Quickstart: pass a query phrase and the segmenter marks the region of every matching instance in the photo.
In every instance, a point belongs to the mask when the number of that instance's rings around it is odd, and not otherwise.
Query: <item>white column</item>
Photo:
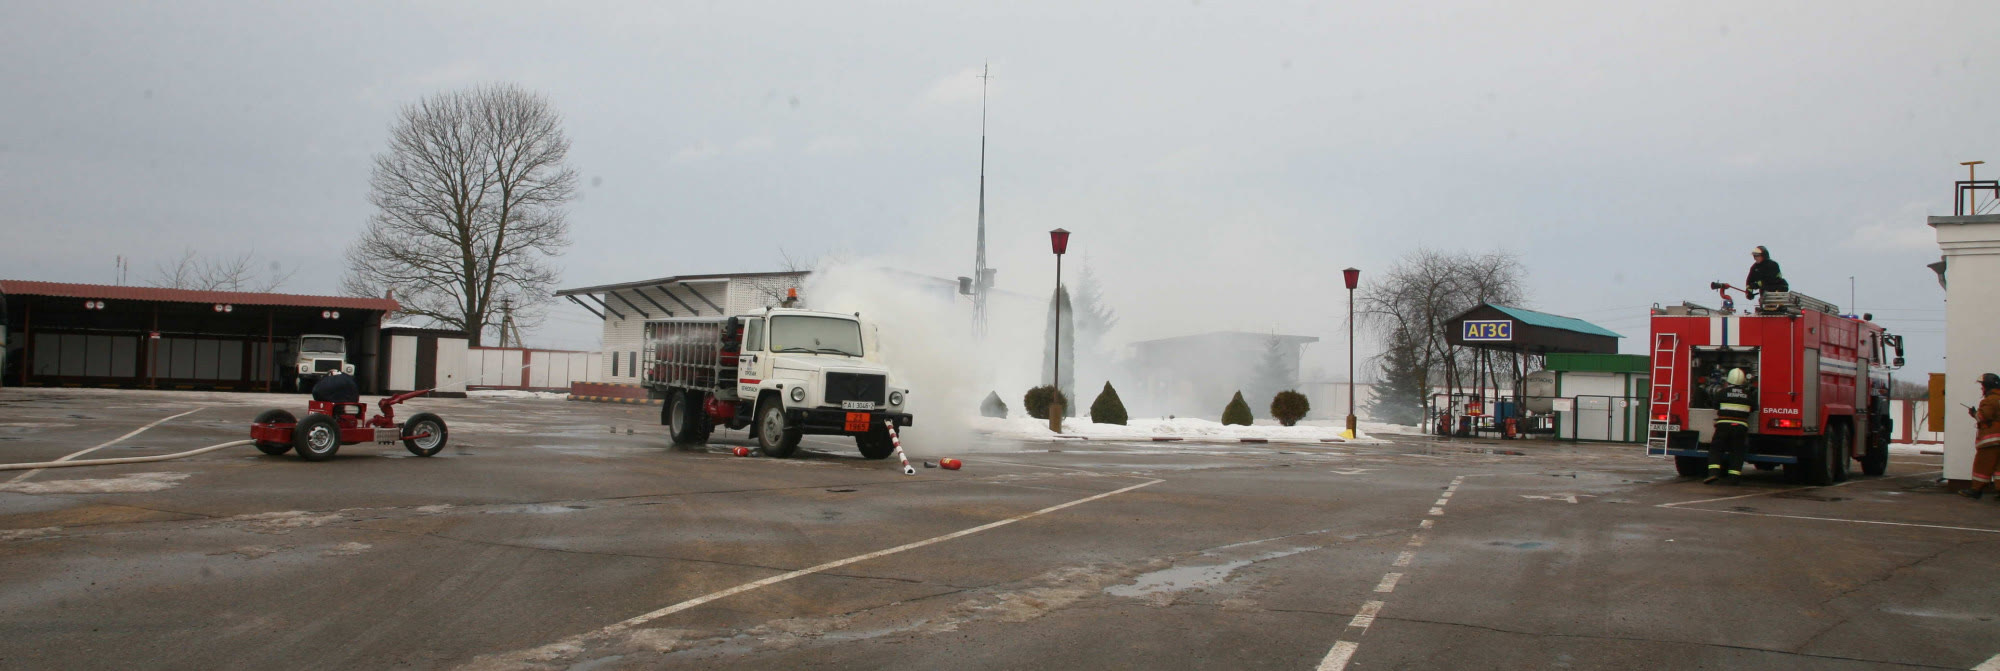
[[[1986,372],[2000,373],[2000,324],[2000,215],[1928,217],[1946,261],[1946,402],[1944,442],[1944,477],[1953,480],[1969,480],[1974,452],[1975,422],[1965,412],[1965,406],[1977,407],[1981,399],[1978,378]]]

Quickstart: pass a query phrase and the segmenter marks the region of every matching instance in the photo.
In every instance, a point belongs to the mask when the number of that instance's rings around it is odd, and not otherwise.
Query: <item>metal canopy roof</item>
[[[558,290],[554,295],[560,297],[596,294],[600,293],[679,283],[727,281],[733,279],[743,279],[777,277],[801,277],[809,274],[809,271],[783,271],[777,272],[734,273],[673,276],[649,280]]]
[[[399,302],[388,298],[345,297],[243,292],[207,291],[151,287],[100,285],[14,280],[0,280],[0,294],[66,298],[210,304],[253,305],[383,311],[392,312],[401,308]]]
[[[1521,308],[1494,304],[1487,304],[1494,308],[1513,317],[1523,323],[1538,326],[1568,330],[1588,334],[1620,338],[1624,336],[1594,324],[1578,319],[1534,311]]]

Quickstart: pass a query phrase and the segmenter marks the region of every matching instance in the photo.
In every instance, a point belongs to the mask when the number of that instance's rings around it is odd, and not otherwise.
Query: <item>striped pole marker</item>
[[[905,475],[916,475],[916,470],[909,463],[900,443],[899,435],[892,420],[885,420],[885,425],[887,428],[897,455],[901,461],[903,471]]]

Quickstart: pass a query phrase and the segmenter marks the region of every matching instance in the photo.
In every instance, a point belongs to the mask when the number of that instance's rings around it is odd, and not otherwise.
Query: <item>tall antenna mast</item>
[[[982,102],[977,247],[976,251],[975,272],[973,277],[974,335],[982,339],[987,333],[987,293],[992,283],[991,274],[987,267],[985,240],[986,225],[985,220],[985,169],[987,109],[987,85],[990,79],[990,65],[982,64]]]

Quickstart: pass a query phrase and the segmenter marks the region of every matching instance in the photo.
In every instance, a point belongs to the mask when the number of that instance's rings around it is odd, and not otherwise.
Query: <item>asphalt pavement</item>
[[[966,468],[901,474],[894,461],[863,460],[849,439],[809,437],[798,459],[736,458],[743,434],[722,430],[706,448],[669,447],[655,407],[527,399],[418,399],[401,412],[435,411],[451,426],[450,444],[437,457],[417,458],[399,446],[353,445],[321,464],[241,447],[165,462],[0,473],[0,668],[702,668],[1783,669],[2000,668],[2000,502],[1966,502],[1937,488],[1938,456],[1896,456],[1887,475],[1817,489],[1785,484],[1776,473],[1754,473],[1739,487],[1701,486],[1633,446],[1388,437],[1380,444],[1013,442],[974,435],[906,444],[914,461],[958,456]],[[303,398],[289,395],[0,388],[0,463],[34,462],[172,453],[246,437],[249,420],[267,406],[303,411]]]

